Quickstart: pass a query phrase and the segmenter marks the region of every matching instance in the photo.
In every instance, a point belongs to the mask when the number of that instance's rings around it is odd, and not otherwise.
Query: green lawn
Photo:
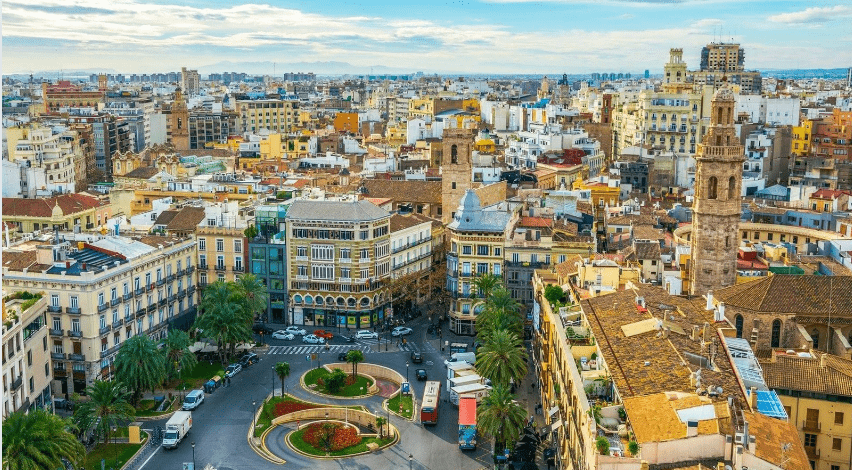
[[[199,361],[191,371],[183,371],[180,375],[180,379],[176,378],[165,382],[164,388],[168,389],[179,390],[184,383],[186,386],[186,390],[189,391],[202,388],[204,382],[216,375],[224,378],[224,370],[220,362],[214,361],[212,364],[207,361]]]
[[[120,469],[139,449],[144,444],[101,444],[97,445],[92,451],[87,454],[80,468],[87,469],[101,469],[101,460],[105,459],[105,469]]]
[[[388,401],[388,407],[390,411],[396,414],[401,414],[399,413],[400,405],[400,400],[402,400],[402,407],[403,407],[401,415],[406,418],[411,418],[413,414],[412,395],[404,395],[400,393],[395,396]]]
[[[135,415],[145,417],[156,416],[168,413],[176,409],[181,406],[179,396],[174,396],[169,407],[162,412],[156,412],[157,405],[154,400],[141,400],[140,405],[137,409]]]
[[[275,418],[275,406],[279,403],[285,402],[302,403],[308,404],[308,402],[300,400],[288,395],[284,396],[285,397],[277,396],[272,398],[264,403],[263,408],[255,427],[254,436],[259,437],[271,425],[271,421]],[[365,410],[364,406],[358,405],[354,405],[345,408]],[[343,408],[338,406],[337,408]]]
[[[343,456],[367,452],[367,444],[373,442],[377,444],[381,447],[394,441],[391,437],[382,439],[374,438],[364,438],[359,444],[340,450],[331,452],[327,455],[334,456]],[[299,450],[310,455],[325,456],[327,452],[315,448],[301,438],[306,429],[292,432],[289,436],[290,443]]]
[[[366,394],[373,381],[363,376],[358,376],[355,383],[343,387],[339,392],[335,393],[330,392],[323,386],[317,384],[318,379],[328,377],[331,373],[323,368],[317,368],[308,372],[305,377],[305,385],[317,385],[313,390],[326,394],[335,396],[348,397],[360,396]]]

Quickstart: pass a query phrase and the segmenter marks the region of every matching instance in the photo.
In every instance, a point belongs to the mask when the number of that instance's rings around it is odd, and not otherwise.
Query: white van
[[[452,354],[450,359],[445,360],[445,365],[460,362],[466,362],[470,364],[476,364],[476,357],[474,352],[462,352]]]
[[[203,402],[204,398],[204,392],[201,390],[193,390],[186,396],[183,402],[182,407],[183,410],[194,410]]]

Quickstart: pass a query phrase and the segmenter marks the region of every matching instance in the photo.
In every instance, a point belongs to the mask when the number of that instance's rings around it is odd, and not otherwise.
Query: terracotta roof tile
[[[518,225],[518,227],[553,227],[553,219],[546,217],[535,217],[525,216],[520,218]]]
[[[729,306],[759,312],[822,316],[830,314],[852,318],[852,276],[783,275],[778,274],[724,288],[714,292],[714,296],[725,302]]]
[[[776,352],[773,357],[759,359],[763,369],[765,381],[770,388],[803,391],[852,397],[852,360],[828,354],[821,360],[822,353],[816,352],[816,357],[803,357]]]
[[[181,211],[167,224],[166,229],[168,231],[177,231],[179,232],[192,231],[205,219],[205,213],[204,208],[188,206],[181,209]]]
[[[408,181],[386,180],[368,179],[363,181],[363,184],[367,190],[367,195],[370,197],[390,198],[397,202],[416,202],[434,204],[441,204],[442,198],[441,192],[442,188],[442,183],[438,181]]]
[[[119,177],[121,178],[140,179],[147,180],[155,175],[159,172],[158,168],[151,166],[147,167],[140,167],[133,170]]]
[[[427,222],[430,222],[433,227],[436,223],[441,224],[437,220],[418,213],[411,213],[405,214],[393,213],[390,218],[390,232],[392,233],[407,228]]]
[[[19,271],[30,267],[36,263],[36,258],[37,254],[35,250],[31,250],[20,252],[8,250],[4,250],[2,256],[3,263],[2,265],[4,268],[8,268],[13,271]]]
[[[54,207],[58,204],[64,215],[68,215],[77,213],[99,207],[103,205],[99,199],[78,194],[67,194],[50,198],[31,199],[19,198],[2,198],[2,211],[4,216],[21,216],[50,218]]]
[[[786,469],[806,469],[810,468],[809,460],[798,432],[794,425],[759,413],[752,413],[745,416],[749,423],[750,434],[756,436],[754,453],[758,458],[778,466],[784,465]],[[781,449],[789,444],[787,451],[782,453]]]

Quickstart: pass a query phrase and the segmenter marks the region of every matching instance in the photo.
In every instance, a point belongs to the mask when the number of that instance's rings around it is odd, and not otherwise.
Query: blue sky
[[[279,74],[287,63],[343,61],[366,73],[371,66],[387,66],[399,71],[450,73],[536,73],[643,72],[661,73],[671,47],[681,47],[690,69],[697,68],[701,46],[714,40],[741,42],[746,51],[747,69],[831,68],[852,66],[852,3],[844,1],[610,0],[528,0],[320,1],[227,2],[219,0],[175,2],[139,0],[3,0],[3,73],[67,69],[110,69],[132,74],[203,67],[220,62],[277,62]]]

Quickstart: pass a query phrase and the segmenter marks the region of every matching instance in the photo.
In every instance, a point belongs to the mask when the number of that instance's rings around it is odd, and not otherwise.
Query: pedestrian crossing
[[[329,349],[326,349],[325,345],[299,345],[297,346],[271,346],[266,354],[269,355],[300,355],[318,353],[334,353],[345,352],[353,349],[357,349],[363,352],[371,352],[369,345],[329,345]]]

